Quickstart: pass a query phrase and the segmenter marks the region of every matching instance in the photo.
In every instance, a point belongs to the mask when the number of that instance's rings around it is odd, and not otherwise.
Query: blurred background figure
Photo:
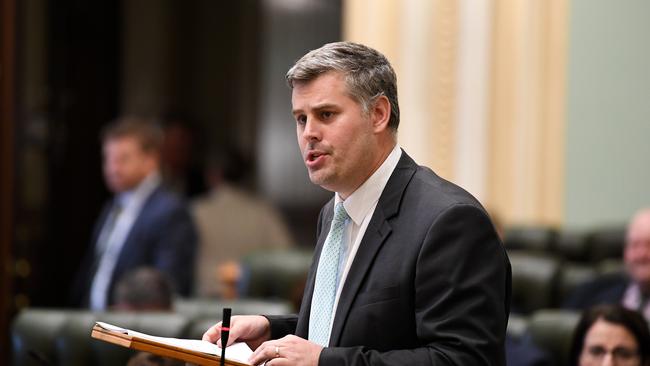
[[[611,365],[646,366],[650,365],[650,332],[648,328],[648,324],[639,313],[625,308],[619,305],[601,305],[589,309],[584,312],[575,330],[570,355],[570,365],[577,366]]]
[[[195,126],[191,124],[188,118],[177,114],[169,114],[163,118],[162,125],[164,138],[161,149],[161,174],[165,186],[182,197],[189,198],[197,196],[205,191],[205,182],[203,176],[203,170],[199,162],[197,156],[201,153],[200,148],[201,144],[199,138],[195,132]]]
[[[114,289],[112,310],[125,311],[169,311],[173,310],[173,291],[171,282],[165,274],[152,267],[140,267],[123,275],[119,280]]]
[[[196,240],[196,231],[190,215],[184,203],[176,196],[163,188],[159,171],[160,151],[163,136],[159,128],[150,121],[135,117],[125,117],[109,125],[102,134],[105,183],[114,196],[106,205],[97,222],[92,241],[73,288],[73,300],[76,304],[96,310],[103,310],[115,300],[110,298],[116,280],[125,273],[138,267],[146,265],[152,266],[169,276],[176,291],[183,295],[189,294],[194,267]]]
[[[219,296],[228,300],[242,295],[245,287],[246,269],[240,265],[240,258],[254,250],[265,248],[286,248],[294,245],[294,241],[280,213],[272,205],[249,192],[244,187],[244,183],[250,170],[250,163],[237,149],[230,147],[212,152],[207,160],[206,167],[206,180],[210,189],[206,195],[195,200],[192,205],[192,210],[199,233],[199,243],[197,261],[195,291],[197,296]]]
[[[650,208],[646,208],[639,211],[632,219],[628,226],[623,258],[625,265],[625,273],[616,273],[602,276],[579,287],[574,291],[564,304],[565,308],[583,309],[600,304],[621,304],[627,308],[639,311],[646,319],[650,319]]]
[[[506,364],[509,366],[552,366],[553,362],[550,356],[543,350],[537,346],[529,335],[522,336],[519,340],[507,334],[505,343],[506,353]]]
[[[145,311],[173,311],[173,295],[171,283],[165,274],[152,267],[141,267],[127,273],[121,277],[115,287],[114,292],[115,303],[112,307],[113,310],[122,311],[140,312]],[[172,359],[151,354],[147,352],[139,352],[129,359],[127,366],[177,366],[184,365],[183,362]]]

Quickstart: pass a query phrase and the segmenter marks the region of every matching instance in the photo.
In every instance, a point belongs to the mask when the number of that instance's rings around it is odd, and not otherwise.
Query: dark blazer
[[[142,266],[151,266],[165,273],[172,281],[176,292],[183,295],[189,295],[191,287],[194,268],[195,254],[197,243],[197,234],[194,224],[187,207],[182,200],[162,187],[157,187],[147,199],[143,206],[128,235],[118,258],[109,287],[109,304],[112,304],[112,295],[115,284],[123,274]],[[110,201],[105,207],[95,227],[91,246],[85,256],[73,287],[73,304],[83,306],[88,306],[90,287],[95,273],[94,262],[95,245],[111,207]]]
[[[506,354],[507,366],[550,366],[554,364],[553,360],[549,354],[535,344],[529,336],[525,336],[520,339],[515,339],[508,336],[506,338]]]
[[[613,273],[604,275],[577,287],[562,304],[564,308],[579,310],[584,310],[596,305],[607,304],[621,304],[626,290],[630,283],[629,277],[624,273]]]
[[[419,166],[404,152],[382,193],[344,284],[335,316],[329,347],[324,349],[319,359],[319,365],[505,365],[504,341],[509,309],[511,285],[510,265],[503,247],[486,212],[469,193],[437,176],[428,168]],[[333,199],[321,211],[318,228],[318,241],[299,315],[295,317],[270,317],[272,339],[291,333],[306,338],[308,334],[310,308],[317,264],[333,216]]]

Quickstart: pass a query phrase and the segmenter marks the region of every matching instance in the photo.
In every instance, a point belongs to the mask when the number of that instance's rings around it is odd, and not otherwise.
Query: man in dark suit
[[[250,360],[254,365],[266,361],[267,365],[504,365],[504,340],[510,302],[510,266],[502,245],[486,212],[469,193],[439,177],[429,169],[418,165],[396,144],[399,115],[395,73],[385,57],[373,49],[353,43],[341,42],[326,45],[303,56],[288,72],[287,79],[292,91],[293,114],[296,120],[298,141],[311,181],[336,194],[322,210],[318,224],[318,242],[299,314],[287,317],[259,316],[233,317],[228,341],[247,341],[255,350]],[[205,333],[204,340],[218,341],[221,327],[218,323]]]
[[[123,274],[142,266],[150,266],[159,270],[169,277],[178,293],[188,295],[190,290],[197,237],[194,225],[186,205],[177,197],[162,187],[159,171],[159,152],[162,141],[162,131],[152,122],[129,116],[117,121],[106,128],[102,136],[104,164],[103,168],[106,184],[115,195],[106,205],[95,228],[91,247],[85,257],[73,288],[73,300],[76,304],[96,310],[103,310],[112,303],[111,295],[115,284]]]
[[[650,209],[646,208],[638,212],[631,220],[627,229],[623,260],[625,264],[625,273],[619,273],[607,274],[580,286],[573,291],[563,305],[566,308],[582,310],[601,304],[620,304],[630,309],[639,311],[645,318],[650,320]]]

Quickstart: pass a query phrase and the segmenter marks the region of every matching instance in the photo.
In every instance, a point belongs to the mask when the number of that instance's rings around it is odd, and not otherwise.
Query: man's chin
[[[113,193],[116,194],[130,190],[129,189],[129,188],[126,184],[118,183],[108,183],[107,186],[108,190]]]
[[[650,269],[642,268],[644,269],[638,269],[633,271],[632,274],[633,278],[640,284],[646,287],[650,287]]]
[[[310,180],[313,184],[317,185],[326,190],[334,192],[335,191],[331,186],[331,180],[329,176],[325,176],[324,174],[319,174],[320,172],[311,173],[310,171],[309,176]]]
[[[309,174],[309,178],[312,183],[316,185],[321,185],[326,182],[326,180],[322,173],[322,171],[309,171],[308,174]]]

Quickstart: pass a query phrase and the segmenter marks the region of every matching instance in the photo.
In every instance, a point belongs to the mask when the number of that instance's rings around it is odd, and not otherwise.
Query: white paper
[[[154,336],[127,329],[103,322],[97,322],[95,323],[104,329],[129,335],[180,348],[209,354],[214,355],[221,356],[221,348],[214,344],[203,340],[185,339],[171,338]],[[235,343],[226,348],[226,359],[235,361],[249,365],[248,360],[253,352],[246,343]]]

